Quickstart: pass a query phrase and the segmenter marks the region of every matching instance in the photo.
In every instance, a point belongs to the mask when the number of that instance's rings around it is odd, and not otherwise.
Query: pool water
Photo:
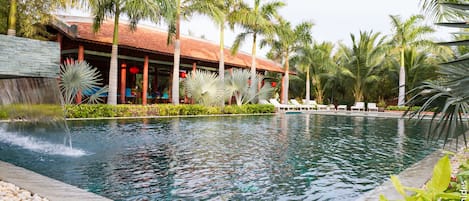
[[[437,147],[428,145],[424,137],[426,125],[406,120],[369,117],[327,116],[308,114],[289,114],[269,116],[205,117],[126,120],[68,121],[74,147],[69,147],[68,138],[63,133],[30,127],[15,131],[10,124],[0,124],[0,159],[115,200],[353,200],[383,182],[392,174],[396,174],[423,158]]]

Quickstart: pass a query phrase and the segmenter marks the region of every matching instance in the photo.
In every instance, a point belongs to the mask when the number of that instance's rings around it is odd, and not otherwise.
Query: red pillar
[[[57,33],[57,42],[59,43],[60,53],[60,63],[62,63],[62,58],[63,60],[62,56],[62,52],[61,54],[63,48],[62,47],[63,35],[61,33]]]
[[[147,55],[145,55],[144,60],[143,76],[143,80],[142,101],[142,105],[146,105],[147,103],[148,84],[148,75],[149,59]]]
[[[78,49],[78,60],[79,62],[84,61],[84,46],[81,44],[79,44]],[[78,104],[82,102],[82,96],[81,91],[78,91],[77,94],[76,99],[76,103]]]
[[[121,72],[120,89],[120,103],[122,104],[126,103],[126,71],[127,64],[126,63],[122,63],[121,66]]]

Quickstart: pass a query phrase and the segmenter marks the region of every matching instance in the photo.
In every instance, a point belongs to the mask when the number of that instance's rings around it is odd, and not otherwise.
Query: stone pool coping
[[[39,174],[23,168],[14,165],[6,162],[0,161],[0,180],[10,183],[14,184],[21,188],[37,194],[51,201],[80,201],[84,200],[91,201],[111,201],[111,199],[106,198],[79,188],[59,181]]]

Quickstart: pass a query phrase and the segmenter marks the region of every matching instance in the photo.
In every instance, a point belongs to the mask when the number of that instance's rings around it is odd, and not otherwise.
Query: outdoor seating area
[[[276,99],[270,99],[269,101],[263,99],[259,100],[259,104],[270,104],[274,105],[277,111],[285,111],[283,112],[290,111],[347,111],[348,105],[336,105],[332,104],[326,105],[319,104],[314,100],[310,100],[308,104],[304,98],[302,103],[298,102],[298,100],[294,99],[290,99],[289,104],[282,104]],[[377,112],[379,111],[376,103],[366,103],[366,109],[365,106],[365,102],[356,102],[353,106],[349,107],[351,112]]]

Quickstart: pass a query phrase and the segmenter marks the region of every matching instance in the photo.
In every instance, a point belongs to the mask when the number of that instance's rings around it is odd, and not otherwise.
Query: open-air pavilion
[[[178,76],[182,79],[191,71],[199,69],[218,72],[219,58],[219,45],[209,41],[193,37],[181,36],[181,54],[179,75],[173,75],[173,60],[174,46],[167,43],[167,32],[153,27],[139,25],[136,30],[132,31],[126,22],[121,22],[119,26],[118,73],[118,103],[137,102],[142,104],[166,102],[171,99],[172,76]],[[92,18],[86,17],[64,16],[57,16],[56,20],[51,25],[49,31],[57,35],[56,39],[60,44],[62,62],[66,59],[75,59],[79,61],[85,60],[93,66],[97,67],[102,74],[104,84],[108,83],[110,61],[113,32],[113,21],[105,21],[99,32],[94,33],[92,27]],[[234,68],[249,69],[251,64],[251,55],[240,52],[235,55],[231,55],[230,50],[225,48],[225,68],[228,73]],[[257,73],[271,72],[285,74],[281,65],[270,60],[257,58]]]

